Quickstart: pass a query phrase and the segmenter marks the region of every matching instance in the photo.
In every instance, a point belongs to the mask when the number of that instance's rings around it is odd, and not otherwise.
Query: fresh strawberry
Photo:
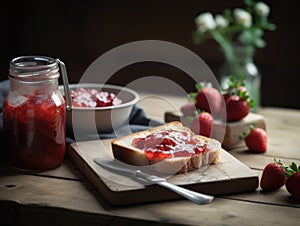
[[[285,169],[285,176],[289,177],[288,178],[286,182],[286,188],[287,190],[292,196],[295,200],[300,201],[300,166],[296,167],[298,166],[293,162],[289,167],[284,167]]]
[[[231,95],[234,95],[234,92],[231,91],[233,90],[229,91],[229,88],[227,91],[222,94],[223,96],[224,101],[225,105],[227,100],[228,100]],[[248,93],[247,89],[243,86],[241,86],[236,89],[239,90],[242,92],[246,92]]]
[[[191,129],[195,134],[199,134],[207,137],[211,137],[213,124],[213,118],[211,114],[207,112],[201,112],[198,116],[198,117],[193,120],[191,124]]]
[[[264,168],[260,183],[260,187],[264,190],[274,190],[278,189],[284,185],[286,181],[285,172],[284,168],[282,166],[276,162],[274,162],[267,164]]]
[[[229,97],[226,102],[226,107],[227,121],[238,121],[242,119],[248,115],[250,111],[250,107],[247,101],[237,95],[233,95]]]
[[[300,201],[300,172],[296,172],[296,173],[288,177],[287,181],[286,182],[286,188],[289,193],[298,201]]]
[[[221,94],[218,90],[214,88],[208,83],[208,85],[200,85],[200,88],[195,98],[196,102],[196,106],[201,110],[208,112],[214,115],[218,115],[220,113],[222,105],[223,98]]]
[[[228,83],[228,87],[223,95],[224,101],[225,99],[225,104],[227,116],[227,121],[238,121],[242,119],[248,115],[250,111],[251,107],[253,107],[255,103],[251,99],[249,95],[249,93],[244,85],[244,82],[236,79],[232,76],[229,79]]]
[[[196,103],[190,102],[186,104],[181,107],[181,109],[180,109],[184,116],[190,116],[194,117],[197,113],[197,110],[195,104]]]
[[[263,153],[267,151],[267,135],[266,131],[261,128],[257,128],[251,127],[250,129],[250,133],[246,136],[244,138],[246,145],[249,149],[249,150]]]

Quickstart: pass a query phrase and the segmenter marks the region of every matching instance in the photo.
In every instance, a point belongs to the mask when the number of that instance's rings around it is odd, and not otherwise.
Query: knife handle
[[[214,198],[213,196],[207,195],[189,190],[184,188],[170,183],[165,181],[160,182],[155,183],[166,188],[173,191],[174,192],[197,204],[207,204],[212,202]]]

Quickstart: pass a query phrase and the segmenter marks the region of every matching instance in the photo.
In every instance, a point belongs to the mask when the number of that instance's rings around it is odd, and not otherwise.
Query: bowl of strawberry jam
[[[72,84],[69,85],[72,102],[72,109],[67,112],[67,128],[85,133],[102,132],[111,132],[125,124],[128,120],[133,107],[137,103],[139,96],[136,91],[128,88],[114,85],[106,84],[84,83]],[[63,93],[63,86],[59,88]]]

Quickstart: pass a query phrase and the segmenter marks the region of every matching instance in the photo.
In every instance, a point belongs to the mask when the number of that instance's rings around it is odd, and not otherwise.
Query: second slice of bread
[[[195,135],[191,130],[185,127],[179,122],[172,122],[147,130],[135,133],[122,137],[112,140],[112,148],[114,157],[120,161],[131,165],[142,166],[147,166],[152,165],[155,171],[162,173],[172,174],[179,173],[183,173],[191,171],[198,169],[202,166],[212,164],[216,164],[220,161],[221,145],[219,141],[199,135]],[[203,142],[207,143],[207,151],[199,154],[195,154],[191,156],[181,157],[168,158],[163,160],[149,160],[143,150],[136,148],[132,143],[133,139],[138,138],[142,138],[147,136],[151,134],[159,133],[168,130],[174,130],[179,131],[186,132],[199,139]]]

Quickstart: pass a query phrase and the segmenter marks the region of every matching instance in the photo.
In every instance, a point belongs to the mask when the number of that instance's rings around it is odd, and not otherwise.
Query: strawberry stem
[[[194,102],[196,101],[196,97],[199,91],[200,91],[204,88],[208,87],[212,87],[212,84],[210,82],[202,81],[204,82],[200,82],[195,84],[196,92],[192,92],[188,94],[188,98],[190,102]]]
[[[230,95],[237,94],[238,88],[245,85],[244,81],[236,79],[235,77],[231,75],[229,78],[228,87],[228,89],[224,91],[227,91]]]
[[[196,100],[197,92],[192,92],[188,94],[188,98],[190,102],[195,102]]]
[[[255,127],[256,129],[255,124],[253,124],[249,126],[249,130],[248,131],[244,131],[241,135],[240,134],[238,138],[241,140],[245,139],[245,137],[247,137],[254,129]]]
[[[231,95],[236,95],[240,97],[246,101],[247,101],[248,104],[250,108],[254,108],[256,104],[255,103],[255,102],[249,95],[248,91],[244,90],[241,90],[240,88],[245,86],[245,82],[241,80],[236,79],[235,77],[231,75],[229,78],[228,87],[225,91]]]
[[[199,83],[198,83],[194,86],[196,86],[196,89],[198,92],[202,90],[203,88],[212,87],[212,84],[210,82],[204,81]]]
[[[283,165],[281,161],[279,160],[274,159],[274,162],[281,166],[285,171],[285,174],[283,174],[287,177],[288,177],[298,172],[300,172],[300,166],[298,166],[293,162],[287,167]]]

